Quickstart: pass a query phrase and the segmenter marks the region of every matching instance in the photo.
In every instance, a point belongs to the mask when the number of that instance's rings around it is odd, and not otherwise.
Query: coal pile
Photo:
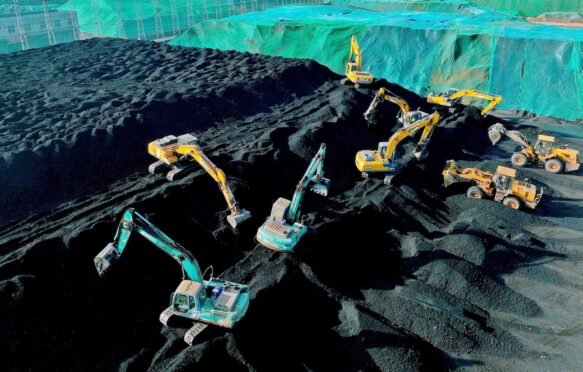
[[[339,85],[340,77],[314,62],[204,49],[187,49],[152,43],[106,39],[84,41],[0,57],[0,77],[11,76],[0,84],[0,126],[3,161],[0,165],[0,294],[0,349],[6,370],[188,370],[194,368],[229,370],[446,370],[458,368],[570,367],[581,364],[567,346],[579,340],[576,332],[557,336],[563,328],[569,329],[580,315],[580,269],[581,191],[577,174],[556,178],[535,169],[523,171],[554,191],[535,212],[513,211],[495,202],[467,200],[464,189],[442,189],[441,169],[448,158],[489,170],[509,160],[509,142],[492,148],[485,129],[497,119],[476,120],[475,108],[446,116],[433,134],[426,159],[417,162],[411,155],[414,140],[401,145],[402,170],[387,188],[380,177],[363,180],[354,166],[354,153],[387,140],[395,123],[390,112],[371,130],[362,115],[375,91]],[[180,268],[138,236],[131,241],[126,254],[105,278],[98,278],[92,259],[112,239],[122,213],[131,206],[192,252],[203,268],[211,264],[221,277],[250,285],[252,300],[246,317],[231,331],[208,327],[189,348],[182,340],[189,323],[164,328],[157,319],[181,278]],[[200,169],[173,183],[148,173],[147,143],[164,135],[195,132],[208,156],[227,173],[240,205],[254,214],[236,233],[227,227],[225,204],[212,179]],[[327,144],[325,175],[333,181],[329,198],[307,195],[302,209],[313,230],[291,254],[279,254],[257,245],[252,238],[279,196],[290,198],[309,161],[323,142]],[[379,82],[422,109],[431,110],[420,97],[387,82]],[[562,347],[552,337],[566,337]],[[528,130],[538,132],[523,119]]]

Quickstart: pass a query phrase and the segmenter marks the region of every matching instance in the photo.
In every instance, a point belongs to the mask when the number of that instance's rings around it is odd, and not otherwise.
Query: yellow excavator
[[[496,202],[500,202],[506,206],[513,209],[520,209],[522,205],[532,209],[536,207],[542,198],[543,192],[543,188],[538,188],[533,184],[516,179],[516,170],[502,166],[498,166],[494,174],[475,168],[464,168],[460,167],[452,160],[448,160],[443,170],[444,185],[447,187],[456,182],[472,182],[475,184],[468,188],[466,195],[470,198],[475,199],[481,199],[487,196],[493,198]]]
[[[377,173],[375,172],[385,173],[384,183],[389,186],[392,178],[399,169],[397,162],[396,150],[399,143],[406,138],[414,135],[418,130],[423,129],[420,139],[413,153],[417,159],[423,159],[426,155],[426,147],[429,141],[431,135],[440,118],[439,113],[435,112],[424,117],[405,128],[401,128],[392,135],[388,142],[379,142],[377,150],[361,150],[356,154],[355,163],[358,170],[362,172],[363,178],[368,178],[370,173]]]
[[[385,101],[398,105],[400,109],[397,119],[398,123],[404,128],[406,128],[429,116],[430,115],[422,111],[410,111],[410,107],[406,100],[389,91],[388,89],[381,87],[375,95],[368,108],[364,113],[364,117],[367,122],[370,122],[371,115],[377,108],[379,104]]]
[[[544,167],[546,171],[552,173],[569,172],[576,171],[580,168],[579,157],[579,151],[565,146],[555,146],[556,137],[547,135],[539,135],[536,143],[532,144],[523,134],[518,131],[506,129],[503,124],[498,123],[491,126],[488,130],[488,134],[490,139],[494,145],[505,135],[521,146],[511,155],[511,161],[514,166],[521,167],[529,163]]]
[[[346,64],[346,78],[341,80],[341,84],[345,85],[350,82],[357,88],[362,84],[365,85],[369,85],[373,83],[374,79],[373,75],[366,71],[362,71],[362,55],[359,47],[355,37],[352,35],[350,49],[349,58]]]
[[[455,110],[456,106],[461,105],[463,97],[470,97],[490,101],[482,110],[480,114],[484,117],[496,107],[502,100],[502,96],[498,96],[472,89],[465,89],[461,90],[455,89],[450,89],[449,92],[436,94],[432,93],[427,97],[427,102],[433,104],[449,107]]]
[[[159,160],[149,166],[149,171],[152,175],[161,167],[168,167],[173,168],[165,175],[168,180],[172,181],[176,175],[193,165],[189,158],[193,159],[204,168],[211,177],[217,182],[222,193],[226,200],[229,209],[231,213],[227,218],[228,223],[234,228],[251,217],[250,212],[239,207],[230,188],[227,183],[227,179],[225,173],[212,162],[203,152],[198,143],[198,139],[193,134],[185,134],[178,137],[171,135],[153,141],[148,144],[148,153]]]

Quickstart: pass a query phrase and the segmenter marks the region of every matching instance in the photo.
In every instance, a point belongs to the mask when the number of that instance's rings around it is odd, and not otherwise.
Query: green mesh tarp
[[[565,12],[579,13],[583,15],[583,1],[579,0],[333,0],[334,5],[348,5],[372,10],[385,11],[404,10],[438,12],[468,13],[477,12],[481,8],[503,12],[512,15],[528,17],[535,17],[544,13]]]
[[[81,32],[102,36],[148,39],[160,39],[176,36],[196,22],[208,19],[216,19],[249,12],[261,10],[282,4],[284,0],[69,0],[59,8],[77,12]],[[287,0],[286,2],[292,4],[304,4],[321,3],[321,0]]]
[[[500,109],[527,110],[538,114],[569,119],[583,118],[583,30],[537,25],[499,12],[453,13],[403,11],[379,12],[336,6],[310,6],[277,8],[265,11],[198,23],[189,31],[173,41],[175,45],[192,46],[255,52],[271,55],[314,59],[342,75],[348,53],[350,36],[354,35],[358,38],[364,57],[364,65],[376,76],[386,78],[420,94],[452,88],[475,88],[504,96]]]

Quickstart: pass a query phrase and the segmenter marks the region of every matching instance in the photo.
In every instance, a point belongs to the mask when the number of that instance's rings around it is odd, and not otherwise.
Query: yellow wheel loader
[[[579,157],[579,151],[565,146],[555,146],[556,137],[547,135],[539,135],[537,142],[533,145],[520,131],[508,130],[502,124],[498,123],[491,126],[488,130],[488,134],[490,139],[494,145],[505,135],[520,145],[511,156],[511,161],[514,166],[521,167],[530,164],[535,164],[540,167],[544,167],[546,171],[552,173],[569,172],[576,171],[580,168]]]
[[[471,182],[475,184],[469,187],[466,194],[468,198],[477,199],[481,199],[485,197],[493,198],[497,202],[501,202],[506,206],[513,209],[519,209],[523,206],[533,209],[538,205],[543,195],[543,191],[542,187],[538,188],[533,184],[516,179],[516,170],[502,166],[498,166],[494,174],[475,168],[461,168],[452,160],[448,160],[442,172],[445,187],[457,182]]]
[[[451,89],[446,93],[440,93],[436,94],[432,93],[427,97],[427,103],[435,104],[451,108],[453,110],[455,110],[457,106],[461,105],[464,97],[469,97],[489,101],[489,103],[482,109],[481,114],[484,117],[498,105],[502,100],[502,96],[498,96],[472,89],[465,89],[461,90],[455,89]]]
[[[189,162],[189,158],[194,160],[203,167],[212,178],[217,182],[231,213],[227,218],[227,222],[234,228],[251,217],[250,212],[240,208],[234,197],[233,193],[228,185],[225,173],[212,162],[203,152],[198,143],[198,139],[191,134],[185,134],[177,137],[172,135],[153,141],[148,144],[148,153],[160,160],[149,165],[149,173],[154,174],[161,166],[173,168],[167,174],[166,179],[172,181],[177,174],[192,166],[192,162]]]
[[[345,85],[350,82],[357,88],[362,84],[365,85],[369,85],[373,83],[374,79],[373,75],[366,71],[362,71],[362,55],[359,47],[355,37],[352,35],[349,56],[349,58],[346,64],[346,78],[341,80],[341,84]]]

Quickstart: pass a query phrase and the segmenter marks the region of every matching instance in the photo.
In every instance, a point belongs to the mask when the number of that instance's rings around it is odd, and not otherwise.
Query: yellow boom
[[[410,110],[409,104],[402,98],[389,91],[385,88],[381,87],[377,92],[368,108],[364,114],[364,116],[367,121],[369,120],[369,116],[377,107],[384,100],[395,104],[399,106],[401,110],[400,116],[407,114]]]
[[[195,160],[217,183],[226,201],[231,214],[227,216],[227,220],[231,226],[235,228],[239,222],[240,223],[250,218],[251,216],[250,212],[239,207],[227,182],[227,178],[224,172],[213,163],[204,153],[198,144],[197,138],[189,134],[186,134],[178,137],[170,136],[151,142],[148,146],[149,153],[160,160],[150,165],[149,169],[150,173],[154,173],[159,166],[168,165],[174,168],[167,175],[168,180],[172,180],[176,174],[186,168],[183,166],[179,166],[178,163],[183,162],[189,157]]]
[[[465,97],[470,97],[485,100],[490,102],[481,110],[481,115],[485,116],[497,106],[502,100],[502,96],[498,96],[472,89],[467,89],[461,90],[451,89],[448,93],[436,94],[430,94],[427,98],[428,103],[440,105],[448,107],[453,107],[454,105],[461,104],[462,99]]]

